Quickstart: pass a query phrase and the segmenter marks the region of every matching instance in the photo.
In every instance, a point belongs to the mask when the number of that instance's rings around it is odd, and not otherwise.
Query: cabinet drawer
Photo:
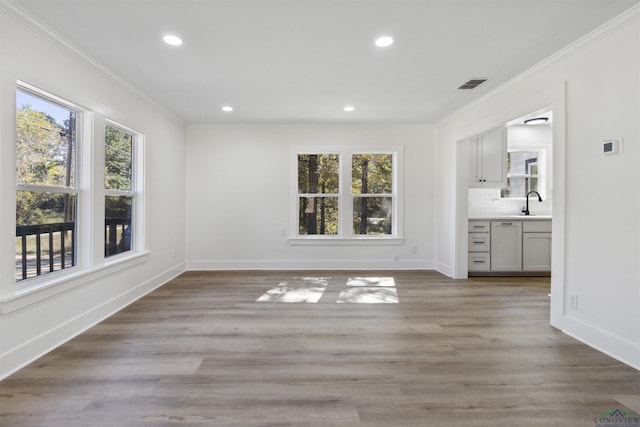
[[[490,233],[468,233],[468,252],[490,252]]]
[[[523,221],[523,232],[552,232],[552,227],[550,220],[530,220],[528,221]]]
[[[468,230],[470,233],[473,232],[490,232],[490,221],[470,221],[469,223]]]
[[[490,253],[486,252],[487,253],[468,253],[468,271],[490,271]]]

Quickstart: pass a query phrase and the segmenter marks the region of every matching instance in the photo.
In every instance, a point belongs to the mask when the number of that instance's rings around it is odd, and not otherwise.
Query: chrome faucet
[[[530,194],[535,193],[538,197],[538,201],[541,202],[543,201],[540,195],[537,191],[531,191],[527,193],[526,198],[526,207],[523,207],[521,211],[524,215],[530,215],[529,208],[529,198]]]

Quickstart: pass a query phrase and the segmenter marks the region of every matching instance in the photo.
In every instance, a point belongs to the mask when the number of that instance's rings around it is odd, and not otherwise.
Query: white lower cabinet
[[[491,229],[489,221],[472,221],[469,223],[468,244],[468,270],[478,272],[486,272],[490,271],[490,231]]]
[[[518,221],[491,221],[491,271],[501,272],[510,271],[522,271],[522,222]]]
[[[547,273],[551,271],[551,220],[539,220],[492,220],[488,221],[476,220],[470,220],[469,224],[468,247],[468,272],[488,273],[495,272],[500,274],[511,273]]]
[[[551,271],[551,221],[540,221],[535,223],[523,223],[523,271],[529,271],[544,272]]]

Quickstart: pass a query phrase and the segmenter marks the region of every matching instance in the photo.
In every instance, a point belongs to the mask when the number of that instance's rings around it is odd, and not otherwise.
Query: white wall
[[[434,134],[432,126],[381,126],[359,127],[335,126],[272,126],[232,127],[194,126],[187,129],[187,269],[269,269],[274,268],[297,269],[320,268],[433,268],[434,250]],[[319,244],[292,245],[281,230],[289,230],[289,217],[290,195],[290,160],[290,146],[381,146],[386,145],[404,145],[404,242],[397,245],[384,244],[332,245]],[[415,245],[418,253],[412,253]],[[399,261],[393,261],[396,253]]]
[[[0,11],[0,166],[0,358],[0,379],[118,310],[184,270],[185,176],[185,127],[90,63],[24,24],[3,7]],[[96,121],[106,117],[145,134],[146,148],[146,185],[148,253],[132,261],[115,267],[99,266],[72,280],[43,289],[22,294],[14,282],[15,187],[15,91],[17,78],[96,112]],[[100,242],[94,249],[103,247]]]
[[[460,238],[466,231],[461,211],[466,210],[465,201],[450,194],[459,174],[448,166],[456,164],[457,140],[551,104],[554,112],[554,211],[551,322],[565,332],[635,367],[640,369],[640,262],[639,203],[637,195],[640,178],[640,35],[639,12],[637,8],[629,14],[595,33],[565,54],[548,61],[495,93],[442,121],[438,126],[437,157],[437,183],[437,242],[436,263],[447,267],[446,273],[458,277],[463,274],[459,267],[464,264],[465,244]],[[601,154],[603,140],[612,137],[624,137],[624,155],[606,157]],[[568,293],[578,294],[578,310],[568,308]]]

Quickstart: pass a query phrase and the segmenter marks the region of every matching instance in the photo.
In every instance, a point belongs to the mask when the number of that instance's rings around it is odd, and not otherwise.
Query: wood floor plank
[[[532,426],[590,426],[594,418],[613,408],[640,411],[640,373],[580,343],[549,326],[549,278],[477,278],[454,281],[432,271],[377,271],[369,276],[394,277],[399,304],[337,304],[349,277],[366,277],[363,272],[332,271],[328,272],[254,272],[187,272],[0,383],[0,425],[41,426],[271,425],[482,426],[505,425]],[[328,284],[318,303],[255,302],[257,298],[280,283],[299,277],[324,277]]]

